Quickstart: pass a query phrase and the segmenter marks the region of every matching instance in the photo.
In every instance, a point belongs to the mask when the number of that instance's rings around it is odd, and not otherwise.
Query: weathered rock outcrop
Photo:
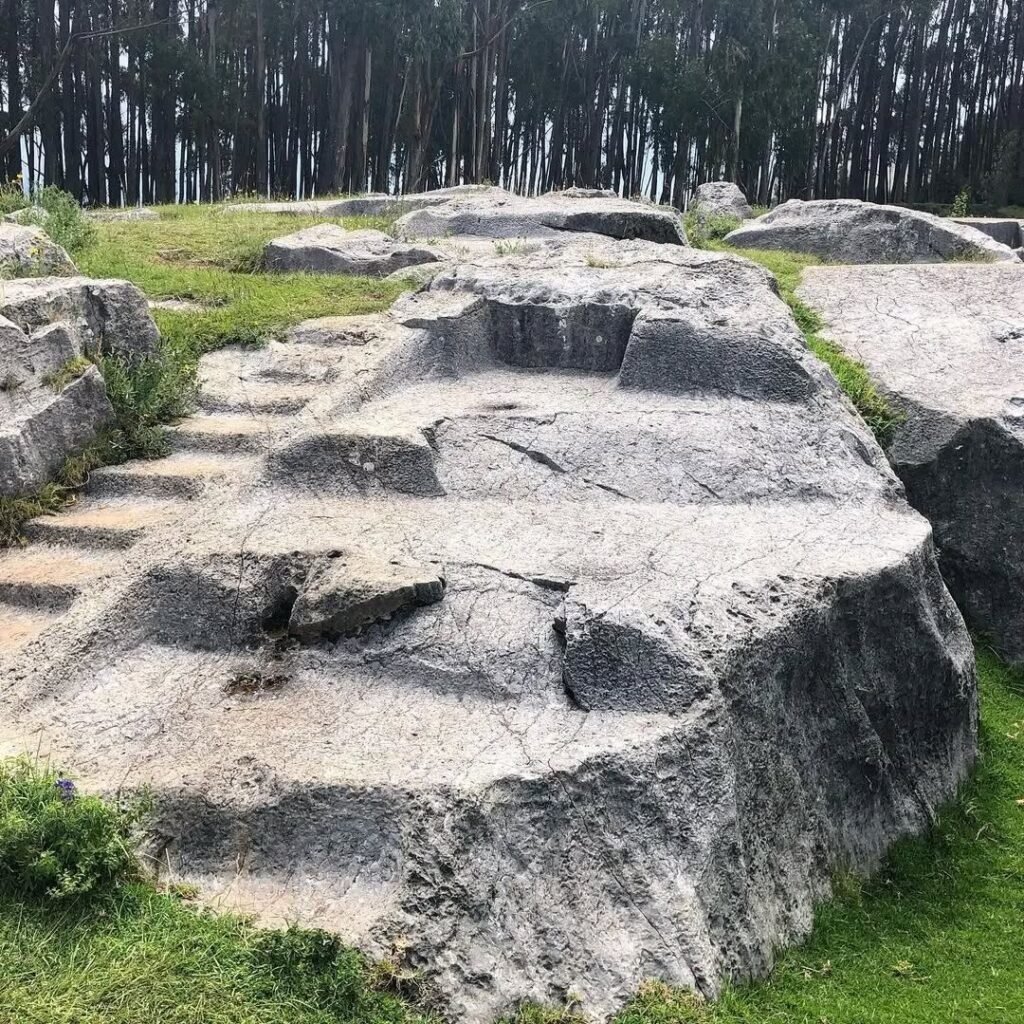
[[[337,225],[323,224],[274,240],[265,247],[264,263],[267,270],[385,277],[410,267],[437,262],[442,257],[437,250],[421,244],[399,242],[382,232],[369,230],[349,231]]]
[[[890,448],[889,457],[906,485],[910,502],[933,522],[945,578],[973,628],[989,636],[1008,657],[1024,662],[1024,267],[959,265],[944,267],[814,268],[806,273],[800,295],[826,317],[829,336],[865,365],[876,382],[906,416]]]
[[[461,236],[507,239],[552,236],[557,232],[584,232],[620,239],[637,239],[685,246],[687,240],[681,218],[674,209],[610,197],[584,198],[564,193],[551,193],[537,199],[525,199],[499,190],[482,195],[449,198],[444,202],[415,210],[400,218],[395,225],[396,236],[410,238],[447,238]]]
[[[715,217],[733,218],[741,221],[753,218],[754,212],[743,193],[735,183],[727,181],[716,181],[702,184],[697,188],[691,208],[696,215],[702,218]]]
[[[163,862],[231,905],[334,928],[373,953],[395,953],[417,968],[453,1018],[487,1022],[522,1000],[557,1001],[574,992],[595,1015],[616,1009],[650,976],[714,994],[724,980],[765,971],[777,947],[804,935],[837,867],[870,870],[895,839],[923,828],[973,764],[976,718],[972,649],[960,616],[939,577],[928,523],[908,507],[881,450],[814,357],[764,271],[733,256],[553,230],[546,198],[535,213],[510,212],[536,232],[528,250],[467,242],[462,260],[386,315],[305,325],[258,353],[220,353],[205,364],[207,410],[179,426],[171,459],[99,472],[76,517],[39,523],[40,546],[0,560],[0,602],[45,595],[64,604],[17,653],[0,643],[6,720],[99,786],[149,785],[162,809]],[[111,557],[115,532],[130,554]]]
[[[68,456],[88,445],[114,417],[101,375],[95,366],[79,365],[69,381],[65,368],[84,358],[114,353],[127,359],[153,352],[158,337],[141,292],[126,283],[51,278],[6,282],[0,294],[0,495],[13,495],[35,490],[55,476]]]
[[[509,196],[505,190],[493,186],[477,185],[463,185],[420,193],[412,193],[394,196],[378,193],[335,199],[244,203],[232,203],[219,207],[220,211],[227,214],[238,213],[280,214],[334,218],[363,216],[374,217],[399,212],[403,213],[445,203],[454,198],[467,198],[485,199],[492,196]]]
[[[928,263],[963,260],[1019,262],[1013,251],[982,232],[955,221],[908,209],[853,200],[790,200],[763,217],[744,225],[728,235],[726,241],[735,247],[786,250],[811,254],[829,261],[859,264],[888,263]]]
[[[143,207],[130,207],[126,208],[109,208],[92,210],[88,212],[89,219],[99,222],[121,222],[154,221],[159,219],[159,213],[155,210]]]
[[[7,221],[0,221],[0,278],[71,274],[76,273],[76,269],[69,255],[63,248],[52,241],[40,227]]]

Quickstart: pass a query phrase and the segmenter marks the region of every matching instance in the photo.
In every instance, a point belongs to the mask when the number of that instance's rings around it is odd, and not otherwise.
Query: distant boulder
[[[1011,249],[972,227],[914,210],[853,200],[791,200],[766,215],[733,231],[725,238],[729,244],[739,247],[801,252],[817,256],[827,261],[852,264],[939,263],[953,260],[1012,261],[1018,259]]]
[[[724,217],[742,220],[748,220],[754,217],[754,212],[740,188],[736,184],[726,181],[716,181],[702,184],[697,188],[691,208],[692,212],[702,218],[715,217]]]

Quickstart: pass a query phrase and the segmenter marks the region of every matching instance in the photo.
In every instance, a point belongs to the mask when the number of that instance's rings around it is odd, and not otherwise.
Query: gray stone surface
[[[98,282],[77,278],[45,278],[6,282],[0,293],[0,495],[14,495],[34,491],[54,478],[68,456],[87,446],[114,415],[99,371],[93,366],[58,392],[52,382],[62,369],[77,357],[117,354],[127,359],[152,353],[159,339],[141,292],[124,282]]]
[[[673,209],[609,197],[581,198],[556,193],[533,199],[525,199],[502,191],[481,196],[456,197],[437,205],[416,210],[401,217],[394,227],[398,237],[443,239],[455,236],[483,237],[505,239],[552,236],[559,232],[585,232],[622,239],[640,239],[654,242],[686,245],[685,231],[679,213]]]
[[[702,184],[697,188],[691,208],[694,213],[701,217],[719,217],[734,218],[741,221],[753,218],[754,212],[740,188],[735,183],[727,181],[716,181]]]
[[[300,216],[346,217],[387,215],[400,212],[404,213],[445,203],[452,199],[482,199],[492,196],[508,196],[507,192],[494,186],[474,185],[463,185],[420,193],[411,193],[393,196],[380,193],[323,199],[223,204],[217,209],[226,214],[238,213],[285,214]]]
[[[0,221],[0,278],[36,276],[76,273],[76,269],[68,253],[49,238],[41,228],[31,225],[24,225],[7,221]]]
[[[776,949],[805,935],[838,867],[870,871],[896,838],[922,830],[968,772],[975,755],[976,706],[971,641],[938,573],[929,525],[904,503],[899,482],[758,267],[724,254],[547,230],[527,249],[449,240],[460,259],[385,315],[305,324],[257,353],[223,352],[204,362],[205,411],[180,425],[170,459],[98,472],[76,516],[46,524],[36,547],[0,558],[0,598],[21,616],[0,642],[0,738],[46,752],[102,789],[151,788],[162,811],[152,853],[218,904],[335,929],[373,954],[395,953],[418,969],[444,1012],[469,1024],[489,1022],[523,1000],[554,1003],[573,993],[595,1017],[616,1009],[650,976],[714,994],[724,981],[766,971]],[[363,562],[421,567],[413,582],[445,578],[444,597],[332,641],[284,640],[303,593],[333,551]],[[64,605],[42,620],[32,597]],[[126,539],[118,558],[109,550],[115,525]],[[242,391],[244,402],[226,412],[225,396]]]
[[[264,262],[266,269],[279,272],[301,272],[384,277],[410,267],[438,262],[441,257],[436,250],[422,244],[399,242],[382,232],[369,230],[349,231],[334,224],[323,224],[273,240],[265,247]]]
[[[86,355],[114,354],[128,359],[155,354],[159,344],[159,335],[142,292],[132,284],[122,281],[71,277],[26,279],[5,282],[0,291],[0,314],[12,321],[24,331],[32,332],[55,322],[66,322],[72,325],[80,338]]]
[[[825,315],[829,336],[867,367],[872,377],[907,415],[888,453],[915,506],[933,522],[946,580],[973,627],[991,638],[1006,656],[1024,662],[1024,268],[1019,265],[810,269],[805,275],[800,296]]]
[[[396,561],[384,562],[338,551],[313,566],[299,590],[289,620],[289,634],[305,640],[353,635],[366,627],[391,620],[394,615],[404,610],[436,604],[443,598],[445,583],[443,576],[434,570],[405,566]]]
[[[1021,248],[1022,242],[1021,220],[1006,218],[983,218],[967,217],[965,218],[955,218],[956,223],[981,231],[996,241],[1013,249]]]
[[[786,250],[812,254],[831,262],[862,264],[887,263],[930,263],[969,259],[1017,262],[1013,251],[982,232],[952,220],[895,206],[886,206],[854,200],[790,200],[758,219],[742,226],[728,235],[726,241],[735,247]]]

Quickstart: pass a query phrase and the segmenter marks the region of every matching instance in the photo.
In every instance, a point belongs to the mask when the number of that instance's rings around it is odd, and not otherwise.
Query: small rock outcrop
[[[76,273],[75,265],[66,251],[50,239],[46,233],[37,226],[0,220],[0,278],[36,277],[50,275],[71,275]]]
[[[790,201],[729,234],[725,241],[739,248],[774,249],[807,253],[832,262],[857,264],[894,263],[936,263],[958,260],[1019,262],[1012,250],[980,231],[955,221],[908,209],[853,200]]]
[[[291,635],[304,640],[323,638],[329,639],[351,635],[368,626],[389,620],[403,609],[433,605],[444,597],[445,577],[433,571],[376,560],[360,555],[342,553],[323,559],[315,565],[299,591],[291,613],[288,628]]]
[[[742,191],[735,183],[727,181],[716,181],[702,184],[697,188],[691,208],[694,214],[701,218],[720,217],[744,221],[754,217],[754,212]]]
[[[264,262],[266,269],[279,272],[301,272],[384,277],[410,267],[438,262],[441,257],[436,250],[424,245],[397,241],[383,232],[370,230],[348,231],[338,225],[324,224],[273,240],[265,247]]]
[[[131,208],[107,208],[88,211],[88,217],[97,222],[123,222],[152,221],[159,220],[159,215],[157,211],[149,208],[141,207]]]
[[[890,447],[889,458],[905,484],[910,502],[933,523],[945,578],[973,628],[991,638],[1006,657],[1024,663],[1024,267],[959,265],[940,267],[813,268],[806,272],[800,296],[822,313],[831,338],[862,364],[905,417]]]
[[[124,282],[98,282],[80,278],[65,279],[34,279],[6,282],[0,293],[0,495],[16,495],[33,491],[54,478],[68,456],[87,446],[114,417],[100,371],[87,360],[108,353],[131,359],[154,352],[158,338],[142,293]]]

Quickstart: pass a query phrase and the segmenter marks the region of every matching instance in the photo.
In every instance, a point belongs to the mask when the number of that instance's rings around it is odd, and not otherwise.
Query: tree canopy
[[[526,193],[568,186],[601,187],[679,205],[699,181],[731,177],[756,201],[841,196],[896,202],[947,202],[965,188],[992,206],[1024,201],[1024,5],[1017,0],[0,0],[0,135],[8,135],[35,103],[26,127],[0,157],[9,178],[26,169],[30,185],[55,184],[94,204],[209,200],[240,192],[287,196],[423,188],[489,180]]]

